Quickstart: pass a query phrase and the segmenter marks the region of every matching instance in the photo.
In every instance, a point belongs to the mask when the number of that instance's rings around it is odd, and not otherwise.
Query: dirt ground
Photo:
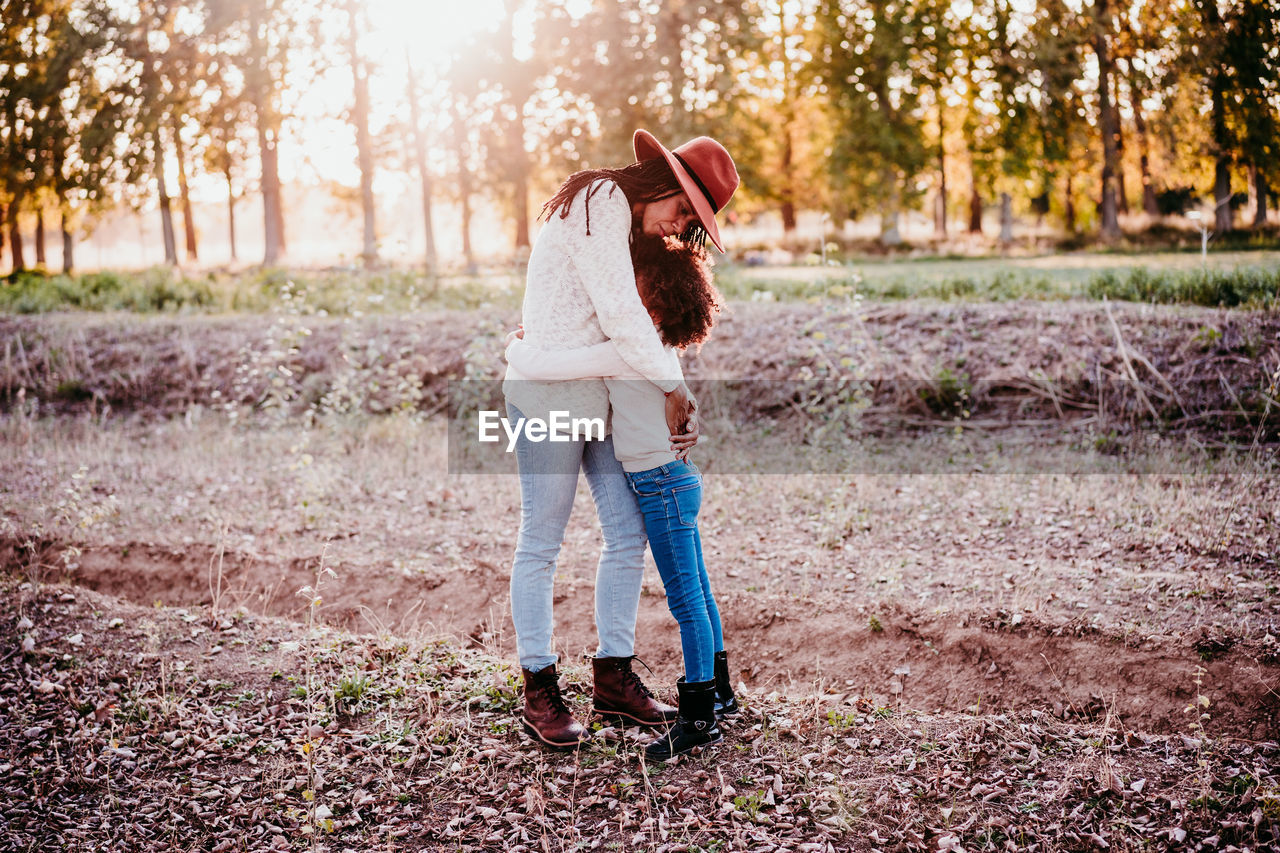
[[[89,849],[306,849],[415,849],[908,850],[1263,849],[1275,843],[1280,791],[1274,772],[1280,723],[1280,496],[1273,401],[1280,364],[1280,319],[1268,314],[1145,306],[862,304],[854,300],[818,305],[735,304],[714,341],[685,363],[698,380],[765,379],[727,407],[707,396],[702,535],[736,681],[748,708],[720,759],[682,762],[660,779],[625,747],[643,736],[604,730],[590,753],[562,760],[529,746],[510,722],[519,705],[507,584],[520,504],[515,478],[452,470],[444,400],[451,379],[496,375],[495,344],[514,319],[477,312],[422,317],[0,318],[0,569],[0,786],[8,793],[0,849],[31,849],[76,838]],[[585,707],[599,526],[582,482],[556,572],[556,640],[572,701]],[[665,694],[680,673],[678,633],[651,563],[640,604],[638,647],[646,680]],[[857,436],[805,452],[775,443],[799,422]],[[808,379],[841,383],[837,407],[794,393]]]
[[[1202,665],[1223,732],[1259,738],[1277,733],[1279,507],[1274,453],[1267,446],[1215,451],[1211,430],[1182,428],[1136,445],[1123,434],[1139,398],[1072,411],[1046,431],[1042,414],[1057,404],[1032,387],[1010,403],[1016,378],[1040,375],[1076,392],[1093,372],[1143,360],[1151,368],[1136,385],[1212,412],[1264,379],[1280,338],[1272,316],[1196,309],[1094,306],[771,306],[736,305],[717,338],[690,360],[690,374],[713,379],[739,367],[754,338],[784,342],[751,362],[748,374],[774,378],[814,375],[843,352],[927,384],[943,364],[1001,384],[988,394],[986,419],[1006,419],[985,452],[960,442],[978,427],[920,405],[920,395],[873,382],[863,407],[876,453],[933,462],[894,473],[841,467],[838,450],[796,475],[751,474],[713,455],[701,528],[739,679],[761,688],[860,697],[933,711],[1026,708],[1091,719],[1107,712],[1149,732],[1178,730]],[[297,409],[343,376],[325,360],[339,352],[351,365],[350,327],[303,318],[184,321],[52,318],[43,323],[9,318],[27,345],[25,370],[10,357],[7,375],[46,405],[14,404],[4,422],[4,565],[141,602],[300,616],[298,592],[321,559],[338,574],[320,612],[329,624],[407,635],[453,635],[504,657],[513,654],[506,585],[518,516],[518,491],[511,477],[447,473],[445,426],[425,396],[410,414],[378,415]],[[436,317],[416,356],[392,357],[411,324],[382,317],[359,329],[384,357],[352,375],[387,390],[398,370],[417,369],[441,379],[490,356],[468,350],[465,341],[497,334],[504,324]],[[591,600],[600,529],[582,483],[557,575],[557,642],[565,658],[593,650]],[[296,391],[272,413],[230,416],[215,400],[253,392],[263,377],[238,380],[233,351],[262,366],[274,355],[255,340],[288,341],[290,323],[319,324],[307,341],[273,354],[301,365]],[[640,611],[639,652],[663,681],[678,675],[678,641],[651,566]],[[889,416],[942,423],[944,432],[885,433]],[[69,375],[81,377],[82,396],[66,392]],[[157,373],[156,364],[179,365],[179,375]]]

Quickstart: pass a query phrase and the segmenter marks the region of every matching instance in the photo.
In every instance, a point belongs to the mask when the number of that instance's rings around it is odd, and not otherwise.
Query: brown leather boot
[[[658,702],[631,667],[632,657],[593,658],[594,687],[593,692],[593,711],[606,719],[624,726],[639,725],[649,727],[664,726],[674,721],[678,713],[677,708]]]
[[[576,748],[590,738],[585,728],[575,720],[560,691],[556,668],[553,664],[535,673],[523,668],[525,703],[522,716],[522,726],[529,736],[544,745],[554,749],[567,750]]]

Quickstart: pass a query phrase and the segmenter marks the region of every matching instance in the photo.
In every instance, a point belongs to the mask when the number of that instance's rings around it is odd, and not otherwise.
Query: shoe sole
[[[652,722],[642,720],[624,712],[593,708],[593,714],[607,721],[620,724],[625,727],[634,725],[649,728],[668,727],[676,721],[674,717],[670,720],[663,720]]]
[[[521,723],[525,732],[530,738],[551,749],[559,751],[573,751],[579,748],[588,742],[590,738],[568,742],[556,742],[548,740],[541,735],[535,728],[526,721],[522,720]]]
[[[724,742],[724,737],[722,735],[711,741],[693,746],[685,750],[673,753],[665,757],[654,757],[645,752],[646,759],[653,761],[665,762],[681,755],[686,755],[692,753],[696,750],[711,750]]]

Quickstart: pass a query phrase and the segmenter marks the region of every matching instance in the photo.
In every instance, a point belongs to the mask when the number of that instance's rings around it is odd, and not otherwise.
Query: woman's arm
[[[541,381],[558,381],[626,375],[639,376],[622,358],[613,342],[607,341],[593,346],[564,350],[540,350],[518,338],[511,341],[506,351],[507,362],[524,378]]]
[[[644,378],[655,383],[665,392],[672,391],[683,382],[683,375],[672,376],[665,350],[651,319],[638,294],[630,252],[631,214],[629,203],[620,188],[606,184],[591,197],[591,232],[588,236],[583,229],[573,229],[569,238],[570,257],[592,302],[602,331],[615,344],[622,359]]]

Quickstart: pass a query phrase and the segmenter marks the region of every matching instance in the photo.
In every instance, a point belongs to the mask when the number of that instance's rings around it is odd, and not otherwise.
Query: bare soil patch
[[[3,578],[0,582],[0,634],[15,644],[0,656],[0,822],[0,849],[256,850],[348,849],[502,851],[601,849],[786,851],[1146,849],[1270,848],[1280,836],[1280,745],[1215,736],[1204,727],[1162,737],[1130,729],[1115,718],[1061,721],[1043,712],[927,714],[847,696],[797,697],[748,689],[743,714],[727,724],[724,745],[660,768],[639,761],[639,731],[598,730],[593,744],[571,755],[548,753],[530,745],[510,722],[518,697],[508,663],[445,641],[358,635],[266,617],[140,606],[78,587],[29,585]],[[573,707],[584,714],[590,695],[584,667],[566,662],[566,688]]]
[[[1041,710],[1063,720],[1109,718],[1138,731],[1169,733],[1184,729],[1197,690],[1213,702],[1215,732],[1253,739],[1280,737],[1280,646],[1203,629],[1197,634],[1136,639],[1078,626],[1046,624],[1035,620],[982,619],[973,614],[937,616],[894,605],[877,612],[851,607],[847,597],[826,591],[805,596],[751,592],[732,587],[718,594],[738,680],[759,689],[781,689],[791,695],[824,694],[937,713]],[[194,545],[180,550],[133,544],[85,549],[66,581],[120,598],[210,612],[248,612],[302,620],[308,605],[296,592],[313,582],[320,555],[280,563]],[[345,572],[326,590],[318,614],[325,623],[351,630],[380,626],[412,627],[469,639],[473,645],[510,659],[515,651],[506,601],[506,569],[488,563],[462,575],[399,575],[376,571]],[[666,683],[680,674],[679,638],[659,587],[642,597],[637,630],[643,658]],[[561,583],[556,596],[558,641],[569,657],[591,653],[594,634],[591,584]],[[32,556],[11,541],[0,548],[0,561],[13,568]],[[48,542],[37,558],[49,565],[56,563],[58,546]]]
[[[1265,403],[1280,363],[1280,317],[1273,312],[1083,302],[968,304],[913,302],[877,306],[839,300],[820,304],[731,304],[708,345],[684,358],[689,378],[707,380],[857,380],[870,406],[862,413],[865,427],[881,429],[952,421],[958,414],[951,398],[963,388],[965,419],[976,425],[1081,420],[1102,433],[1143,424],[1224,436],[1276,438],[1280,409]],[[449,380],[501,375],[501,336],[519,320],[516,313],[455,311],[405,317],[334,318],[311,315],[175,318],[66,315],[0,316],[0,336],[8,342],[0,371],[0,405],[14,407],[19,393],[59,412],[122,410],[170,417],[198,407],[273,404],[300,410],[325,401],[375,413],[407,407],[438,412],[445,406]],[[790,389],[748,397],[739,416],[743,424],[789,411]]]

